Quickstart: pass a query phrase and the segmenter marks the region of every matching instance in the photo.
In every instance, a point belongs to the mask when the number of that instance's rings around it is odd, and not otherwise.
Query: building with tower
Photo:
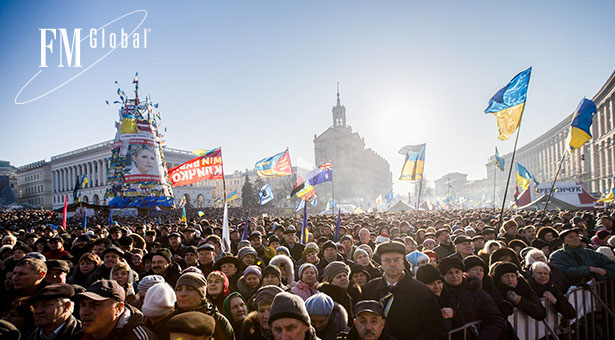
[[[392,175],[388,162],[374,151],[365,147],[365,140],[346,123],[346,109],[341,103],[338,85],[336,105],[332,109],[332,125],[319,135],[314,137],[315,166],[319,166],[325,162],[331,161],[333,166],[333,182],[322,183],[318,186],[330,186],[329,190],[316,189],[321,200],[334,198],[338,203],[347,203],[360,204],[364,202],[363,208],[369,208],[369,202],[373,202],[379,195],[385,195],[392,190]]]

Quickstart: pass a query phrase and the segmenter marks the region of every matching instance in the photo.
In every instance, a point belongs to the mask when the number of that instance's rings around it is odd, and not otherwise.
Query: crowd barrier
[[[592,282],[570,288],[566,295],[569,301],[577,312],[576,318],[572,320],[563,319],[557,312],[554,305],[544,298],[542,302],[548,312],[545,319],[541,321],[533,319],[521,311],[517,309],[507,318],[520,340],[534,340],[548,337],[557,340],[566,340],[570,339],[583,340],[615,339],[615,280]],[[449,331],[449,339],[473,339],[480,327],[480,321],[474,321]]]

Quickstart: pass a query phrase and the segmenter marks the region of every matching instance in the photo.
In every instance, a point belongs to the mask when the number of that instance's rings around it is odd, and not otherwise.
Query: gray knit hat
[[[283,289],[277,286],[271,285],[267,285],[258,289],[256,293],[253,298],[255,306],[258,306],[261,302],[266,301],[272,301],[276,295],[283,292]]]
[[[338,274],[344,272],[348,275],[350,274],[350,267],[343,262],[339,261],[333,261],[326,266],[323,273],[323,281],[331,283],[332,278],[334,277]]]
[[[303,322],[310,327],[310,317],[305,306],[303,299],[297,295],[287,292],[283,292],[276,295],[273,300],[273,303],[270,310],[269,322],[270,326],[275,320],[283,318],[292,318]]]
[[[175,289],[176,288],[182,285],[192,287],[198,291],[202,298],[206,296],[207,282],[204,277],[205,276],[191,272],[187,272],[189,273],[182,274],[177,281]]]
[[[137,288],[138,286],[138,293],[142,293],[144,295],[147,293],[148,289],[157,284],[165,282],[164,278],[162,276],[158,275],[150,275],[143,277],[139,282]]]
[[[256,257],[258,257],[258,253],[257,252],[254,248],[250,246],[248,246],[241,248],[238,252],[238,258],[241,259],[247,255],[251,254],[255,256]]]

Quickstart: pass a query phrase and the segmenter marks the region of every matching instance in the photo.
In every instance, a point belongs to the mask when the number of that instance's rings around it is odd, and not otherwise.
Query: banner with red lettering
[[[204,180],[223,179],[223,168],[221,152],[221,148],[219,146],[218,148],[210,150],[205,154],[178,166],[168,170],[168,175],[173,187],[188,185]]]

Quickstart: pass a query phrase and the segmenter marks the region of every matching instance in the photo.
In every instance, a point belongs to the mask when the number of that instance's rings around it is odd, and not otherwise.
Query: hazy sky
[[[314,166],[313,138],[332,124],[331,108],[335,103],[336,82],[340,82],[342,104],[347,108],[347,123],[365,139],[367,145],[389,161],[397,193],[408,191],[409,184],[397,180],[404,158],[396,152],[404,145],[427,143],[425,173],[432,181],[449,172],[467,173],[472,180],[486,177],[485,164],[497,144],[501,154],[512,151],[514,139],[499,142],[495,118],[483,113],[491,96],[519,72],[533,65],[526,108],[519,141],[521,146],[544,133],[573,111],[582,97],[593,97],[615,68],[615,1],[519,1],[506,3],[489,1],[228,1],[141,1],[0,1],[0,76],[1,158],[19,166],[113,138],[118,106],[106,106],[105,100],[116,100],[116,79],[128,94],[134,72],[139,71],[143,95],[149,94],[159,103],[168,146],[188,150],[222,146],[226,173],[253,167],[256,161],[289,147],[293,165]],[[85,33],[139,8],[148,12],[140,31],[149,28],[147,48],[119,48],[70,83],[43,98],[24,105],[14,104],[16,94],[38,70],[41,59],[40,28],[83,28]],[[59,38],[47,58],[48,67],[23,91],[21,100],[31,99],[65,82],[110,50],[90,48],[87,39],[81,46],[82,68],[58,68]],[[144,15],[136,13],[113,24],[114,30],[134,28]]]

